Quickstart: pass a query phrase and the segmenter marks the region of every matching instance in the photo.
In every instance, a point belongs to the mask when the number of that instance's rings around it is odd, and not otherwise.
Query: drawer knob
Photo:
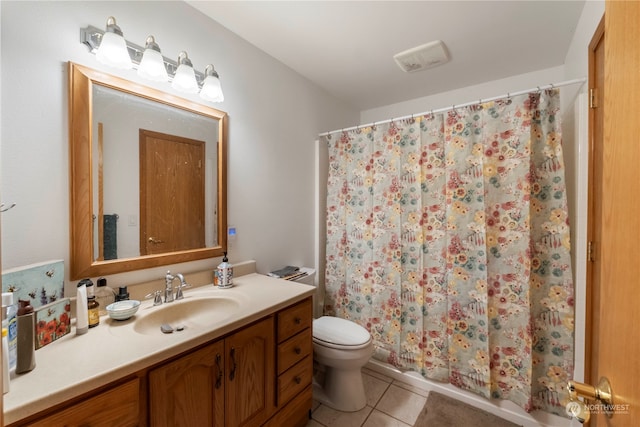
[[[294,380],[296,384],[300,384],[302,380],[301,377],[297,376],[294,379]]]
[[[294,323],[298,325],[301,324],[302,320],[300,317],[295,317],[294,319]]]
[[[302,351],[303,350],[299,347],[295,347],[294,350],[295,354],[300,355]]]

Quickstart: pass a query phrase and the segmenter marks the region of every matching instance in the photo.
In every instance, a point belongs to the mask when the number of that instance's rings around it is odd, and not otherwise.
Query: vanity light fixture
[[[155,41],[155,37],[151,35],[147,37],[143,56],[137,71],[138,75],[149,80],[156,81],[168,81],[169,79],[161,52],[159,46]]]
[[[183,51],[178,54],[178,67],[173,78],[171,85],[173,88],[179,91],[189,93],[197,93],[200,89],[197,81],[195,77],[195,73],[191,61],[190,61],[186,52]]]
[[[102,39],[96,54],[96,58],[103,64],[122,69],[129,69],[133,67],[132,62],[127,50],[126,43],[120,28],[116,23],[115,18],[111,16],[107,19],[106,30],[103,35]]]
[[[222,102],[224,98],[222,92],[218,73],[214,70],[213,65],[208,66],[204,73],[194,69],[185,51],[180,52],[177,62],[162,55],[153,35],[146,38],[146,48],[144,48],[122,38],[122,32],[115,22],[115,18],[108,17],[106,32],[90,25],[80,29],[80,42],[86,45],[92,53],[98,56],[98,52],[110,45],[112,36],[118,37],[124,42],[127,53],[120,61],[112,62],[99,61],[109,65],[120,68],[133,68],[138,70],[138,74],[144,78],[156,81],[170,81],[173,88],[180,91],[191,93],[201,93],[202,99],[212,102]],[[147,67],[148,57],[162,60],[167,77],[165,78],[161,68],[156,66],[157,73],[150,71]],[[182,76],[188,76],[188,83],[182,80],[187,78]],[[127,58],[132,65],[127,67]],[[201,88],[205,89],[203,94]],[[155,59],[151,59],[152,64]]]
[[[213,64],[208,64],[205,68],[205,79],[203,83],[202,88],[200,92],[200,97],[208,101],[213,102],[222,102],[224,98],[218,74],[215,70]]]

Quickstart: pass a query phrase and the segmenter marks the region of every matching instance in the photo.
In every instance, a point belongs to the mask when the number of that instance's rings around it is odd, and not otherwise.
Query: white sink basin
[[[142,313],[138,312],[133,328],[137,332],[143,334],[162,334],[161,325],[168,325],[175,331],[172,333],[182,333],[178,329],[186,330],[208,328],[216,323],[229,317],[234,311],[239,309],[240,304],[236,299],[225,296],[209,296],[205,297],[190,297],[169,303],[165,303],[161,306],[149,307]]]

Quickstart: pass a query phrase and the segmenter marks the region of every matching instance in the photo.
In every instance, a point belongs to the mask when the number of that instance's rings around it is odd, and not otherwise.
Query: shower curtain
[[[371,331],[375,349],[374,357],[401,369],[418,371],[426,378],[449,383],[484,396],[511,400],[528,411],[539,409],[565,416],[566,383],[573,375],[573,287],[570,260],[569,231],[559,117],[559,90],[552,89],[427,115],[322,136],[329,147],[325,313],[354,321]]]

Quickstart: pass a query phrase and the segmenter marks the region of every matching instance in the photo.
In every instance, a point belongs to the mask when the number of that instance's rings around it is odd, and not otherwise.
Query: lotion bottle
[[[11,292],[2,293],[2,327],[8,329],[9,369],[14,370],[16,365],[17,345],[17,319],[16,315],[17,311],[17,307],[14,303],[14,294]]]
[[[17,346],[17,352],[16,373],[19,374],[29,372],[35,368],[35,315],[34,310],[30,303],[30,300],[19,300],[20,307],[17,312],[17,325],[18,329]]]
[[[88,314],[87,297],[86,284],[88,279],[84,279],[79,282],[77,286],[76,303],[76,334],[79,335],[85,334],[88,330]]]
[[[9,362],[9,353],[8,336],[8,332],[7,328],[2,327],[2,362],[3,384],[3,395],[9,392],[10,383]]]

